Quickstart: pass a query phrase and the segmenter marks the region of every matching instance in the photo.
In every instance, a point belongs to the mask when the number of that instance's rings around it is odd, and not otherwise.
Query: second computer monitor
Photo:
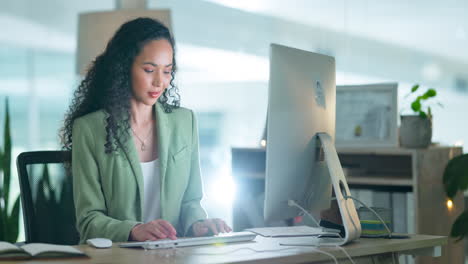
[[[321,161],[316,152],[317,148],[317,133],[326,133],[334,139],[335,131],[335,98],[336,94],[335,77],[335,61],[333,57],[274,44],[270,48],[270,76],[268,98],[268,113],[266,159],[266,174],[264,215],[266,221],[285,220],[299,215],[299,209],[287,205],[289,200],[294,200],[308,211],[317,212],[330,206],[332,186],[326,162]]]

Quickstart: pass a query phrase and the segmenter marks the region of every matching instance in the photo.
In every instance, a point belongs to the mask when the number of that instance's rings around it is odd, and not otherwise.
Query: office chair
[[[20,185],[20,193],[22,204],[26,239],[26,243],[50,243],[68,245],[75,245],[79,243],[79,235],[75,227],[76,220],[73,199],[71,174],[67,168],[66,164],[71,164],[71,151],[35,151],[33,152],[23,152],[17,158],[17,167]]]

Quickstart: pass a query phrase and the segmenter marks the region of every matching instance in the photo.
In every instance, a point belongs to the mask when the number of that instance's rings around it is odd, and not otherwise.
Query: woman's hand
[[[176,235],[176,231],[174,227],[167,221],[160,219],[159,219],[143,224],[139,224],[133,227],[130,233],[130,240],[136,241],[140,241],[155,240],[168,238],[173,240],[177,239]]]
[[[196,222],[192,225],[192,234],[197,237],[199,236],[203,236],[207,235],[211,233],[214,235],[219,235],[217,234],[222,233],[231,232],[232,230],[222,219],[216,218],[212,218],[214,219],[206,219],[202,221]]]

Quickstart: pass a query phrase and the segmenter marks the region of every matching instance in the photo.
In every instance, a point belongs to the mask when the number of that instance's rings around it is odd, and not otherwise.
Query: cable
[[[311,218],[316,225],[317,227],[321,227],[320,226],[317,220],[306,210],[298,204],[293,200],[288,200],[288,205],[290,206],[299,208],[300,210]]]
[[[192,253],[192,252],[189,254],[198,255],[221,255],[233,253],[240,250],[249,250],[253,251],[257,253],[271,252],[275,252],[293,249],[296,249],[296,247],[292,247],[280,249],[270,250],[258,250],[248,247],[243,247],[230,251],[226,252],[214,253]],[[339,264],[335,256],[334,256],[330,253],[326,252],[316,248],[317,247],[313,247],[312,250],[323,254],[328,256],[331,257],[336,264]],[[351,263],[355,264],[354,262]]]
[[[385,222],[380,216],[379,214],[375,212],[372,208],[369,207],[364,203],[358,199],[351,196],[344,196],[345,199],[351,198],[353,200],[359,203],[365,207],[373,213],[379,219],[386,229],[388,233],[389,238],[393,237],[392,236],[392,233],[390,229]],[[335,198],[332,199],[336,199],[336,196]]]
[[[385,222],[380,216],[377,212],[358,199],[351,196],[344,196],[345,200],[349,198],[359,203],[373,213],[385,227],[388,233],[389,238],[393,237],[392,236],[392,233],[390,229]],[[320,226],[315,218],[306,210],[298,204],[293,200],[288,200],[288,205],[291,206],[299,208],[300,210],[311,218],[318,227],[320,227]],[[343,251],[348,258],[352,264],[355,264],[348,252],[342,247],[335,245],[338,248]],[[334,259],[335,263],[338,263],[335,257],[329,253],[319,250],[316,248],[313,249],[317,251],[330,256]],[[395,256],[393,251],[392,254],[392,263],[395,263]],[[332,200],[336,200],[335,196]]]
[[[376,215],[378,219],[379,219],[386,229],[390,239],[392,235],[392,233],[391,231],[384,221],[380,216],[380,215],[376,213],[376,212],[361,201],[358,199],[351,196],[344,196],[345,199],[351,198],[352,200],[356,201],[368,209],[374,214]],[[296,207],[298,208],[312,219],[317,226],[317,227],[321,227],[320,226],[315,218],[306,210],[298,204],[293,200],[288,200],[288,205],[291,206]],[[336,201],[336,197],[335,197],[331,199]]]
[[[283,251],[292,249],[296,249],[294,247],[290,247],[286,248],[271,250],[257,250],[253,248],[247,247],[241,247],[243,248],[238,248],[234,250],[226,252],[214,253],[196,253],[198,252],[192,253],[192,252],[189,254],[200,255],[219,255],[230,254],[236,252],[240,250],[250,250],[257,253],[272,252]]]
[[[317,226],[320,227],[320,226],[314,217],[306,210],[298,204],[293,200],[288,200],[288,204],[289,206],[293,206],[298,208],[312,219]],[[348,258],[352,264],[356,264],[355,263],[351,257],[345,249],[337,245],[334,245],[338,248],[344,252],[344,253]],[[331,257],[336,262],[334,263],[338,263],[337,259],[331,254],[327,252],[314,248],[316,251],[327,255]]]
[[[355,263],[349,254],[343,247],[336,245],[335,245],[336,247],[343,251],[348,258],[352,264],[356,264]]]
[[[389,238],[393,237],[392,236],[392,233],[388,226],[386,225],[385,221],[381,218],[379,214],[374,211],[374,210],[369,207],[364,203],[358,199],[351,196],[344,196],[345,199],[351,198],[352,200],[356,201],[365,207],[369,210],[374,214],[376,215],[378,219],[379,219],[386,229],[388,233]],[[398,262],[395,262],[395,255],[393,251],[392,253],[392,263],[394,264]],[[332,199],[336,200],[336,197]]]
[[[326,255],[333,259],[333,262],[334,260],[336,264],[339,264],[337,259],[332,254],[319,249],[315,247],[311,250],[313,250]]]
[[[334,261],[337,264],[339,264],[335,256],[334,256],[330,253],[323,251],[315,247],[311,249],[313,250],[326,255],[331,257]]]

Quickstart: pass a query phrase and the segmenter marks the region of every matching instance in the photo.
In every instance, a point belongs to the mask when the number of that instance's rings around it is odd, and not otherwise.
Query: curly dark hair
[[[158,21],[151,18],[138,18],[127,22],[122,25],[108,43],[105,51],[94,60],[84,78],[74,93],[72,101],[68,111],[65,116],[64,124],[60,131],[60,136],[63,149],[72,150],[72,130],[74,121],[78,118],[85,115],[102,109],[108,114],[106,120],[106,135],[105,152],[110,153],[118,149],[123,139],[129,136],[130,122],[130,100],[132,96],[131,77],[131,68],[135,58],[147,43],[154,40],[165,39],[171,44],[173,51],[171,78],[170,85],[164,92],[158,100],[163,105],[165,112],[169,113],[180,106],[180,96],[174,82],[176,70],[175,49],[175,42],[168,28]]]

